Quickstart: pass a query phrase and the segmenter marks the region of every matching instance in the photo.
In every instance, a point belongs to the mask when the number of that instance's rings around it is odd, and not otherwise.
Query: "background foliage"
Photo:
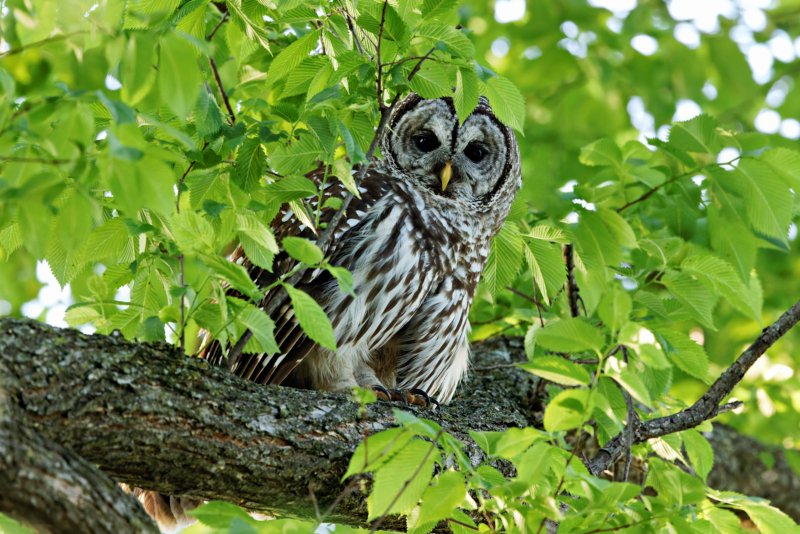
[[[794,193],[800,185],[799,124],[800,98],[793,87],[798,67],[800,3],[722,2],[700,7],[686,2],[600,2],[499,0],[496,4],[442,0],[342,3],[253,0],[136,0],[4,0],[0,69],[0,313],[30,315],[102,332],[119,329],[129,338],[178,340],[185,327],[188,353],[198,351],[200,326],[224,341],[254,332],[246,351],[274,348],[271,320],[253,306],[260,293],[241,268],[224,260],[238,241],[256,264],[268,269],[279,246],[309,266],[328,268],[321,251],[308,240],[276,242],[268,226],[283,201],[310,227],[318,216],[301,202],[318,191],[302,174],[324,161],[353,193],[352,165],[364,161],[380,117],[374,55],[380,34],[384,103],[413,89],[429,99],[454,92],[459,116],[468,114],[479,92],[488,96],[500,118],[519,132],[524,184],[505,227],[496,240],[472,312],[474,340],[501,333],[525,335],[529,370],[553,382],[543,429],[473,436],[490,456],[514,461],[520,477],[508,483],[489,466],[471,467],[453,438],[430,422],[399,416],[405,427],[374,436],[376,458],[355,454],[350,473],[375,472],[370,514],[408,513],[410,529],[428,532],[439,519],[452,519],[452,529],[539,530],[545,517],[561,521],[562,532],[607,529],[733,532],[740,528],[729,510],[746,510],[763,532],[798,529],[785,516],[757,501],[704,488],[714,458],[702,434],[694,430],[634,448],[659,496],[643,496],[638,486],[590,477],[564,440],[575,427],[594,434],[601,444],[623,429],[630,394],[643,420],[674,412],[694,401],[756,335],[799,297]],[[746,402],[742,413],[725,419],[743,431],[785,446],[799,466],[800,400],[797,333],[790,333],[766,355],[732,394]],[[257,523],[220,503],[199,514],[213,528],[291,530],[309,527],[289,522]],[[319,344],[335,346],[329,324],[317,305],[298,289],[289,290],[302,325]],[[575,275],[581,298],[581,318],[570,318],[561,243],[575,243]],[[581,497],[563,517],[554,498],[564,489]],[[491,527],[476,524],[458,507],[498,515]],[[417,435],[439,442],[450,462],[443,462]],[[621,342],[630,348],[630,359],[606,355]],[[225,284],[234,285],[247,299],[223,298]],[[351,291],[347,272],[334,271],[343,291]],[[442,466],[435,486],[427,486],[434,461]],[[674,461],[690,463],[697,477],[676,469]],[[395,475],[415,471],[407,486]],[[409,79],[429,49],[433,56]],[[542,300],[541,317],[529,298]],[[568,359],[599,360],[586,366]]]

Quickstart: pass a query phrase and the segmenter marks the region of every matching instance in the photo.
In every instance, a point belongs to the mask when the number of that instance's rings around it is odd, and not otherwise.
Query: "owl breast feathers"
[[[469,309],[490,248],[490,241],[502,226],[514,197],[521,184],[518,147],[513,132],[497,120],[484,96],[471,116],[460,124],[450,98],[426,100],[413,93],[398,104],[381,145],[382,159],[371,164],[359,188],[361,198],[354,198],[338,225],[326,253],[332,264],[346,268],[352,273],[355,297],[340,291],[337,283],[326,270],[309,271],[297,287],[309,293],[325,310],[333,327],[338,349],[336,354],[316,344],[301,330],[285,292],[270,291],[259,304],[263,309],[273,299],[282,299],[273,315],[279,354],[243,354],[231,369],[238,375],[260,383],[347,392],[353,387],[419,388],[447,403],[468,369]],[[252,264],[239,246],[231,260],[244,266],[259,287],[266,287],[295,267],[297,262],[283,251],[276,256],[272,273]],[[290,235],[316,240],[312,230],[300,223],[286,203],[271,225],[278,241]],[[322,199],[341,198],[344,192],[339,181],[327,176]],[[215,341],[203,355],[216,364],[224,362],[224,349]],[[320,221],[328,223],[336,211],[329,207],[321,209]],[[307,176],[322,187],[324,167]],[[317,208],[317,196],[305,200],[314,213]]]

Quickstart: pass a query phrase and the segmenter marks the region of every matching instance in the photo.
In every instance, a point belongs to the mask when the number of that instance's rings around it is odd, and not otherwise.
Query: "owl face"
[[[518,176],[513,176],[514,160],[518,161],[517,147],[513,132],[497,120],[483,96],[474,112],[460,125],[451,98],[425,100],[414,94],[405,99],[394,113],[383,147],[384,156],[403,172],[404,176],[416,185],[442,197],[466,204],[486,206],[494,202],[504,185],[518,188]]]

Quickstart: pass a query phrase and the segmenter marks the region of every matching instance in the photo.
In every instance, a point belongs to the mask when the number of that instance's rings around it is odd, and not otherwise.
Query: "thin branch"
[[[346,21],[351,32],[353,36],[358,49],[361,54],[365,53],[364,49],[359,39],[355,29],[353,25],[352,20],[349,14],[344,10]]]
[[[416,74],[420,69],[423,62],[427,59],[429,59],[430,55],[435,51],[435,48],[432,48],[424,57],[423,56],[409,75],[408,78],[409,82],[411,81]]]
[[[184,331],[185,323],[185,307],[184,296],[181,294],[180,301],[181,324],[180,333],[180,341],[181,353],[185,353],[185,335]],[[182,187],[186,178],[196,163],[192,160],[180,179],[177,188],[176,210],[179,215],[180,212],[180,200]],[[180,280],[180,286],[181,288],[185,287],[184,256],[183,253],[179,256]],[[200,152],[202,152],[210,144],[206,141],[203,146]]]
[[[17,54],[29,49],[38,47],[64,40],[76,35],[82,34],[87,32],[82,30],[83,31],[78,31],[67,34],[62,34],[39,41],[0,53],[0,58]]]
[[[224,90],[219,74],[218,69],[213,57],[209,56],[209,63],[213,72],[214,77],[218,90],[229,113],[229,122],[232,127],[235,123],[235,115],[230,104],[228,97]]]
[[[571,317],[578,317],[580,313],[578,306],[578,293],[579,291],[574,276],[574,260],[573,256],[574,248],[574,244],[562,244],[562,256],[565,263],[567,274],[567,278],[565,282],[565,286],[569,307]]]
[[[377,89],[379,108],[382,112],[385,105],[383,101],[382,69],[381,48],[382,36],[385,23],[386,10],[388,5],[388,0],[384,0],[378,36],[377,37],[376,57],[377,67]]]
[[[462,522],[454,519],[449,518],[451,519],[447,519],[448,522],[459,525],[470,530],[480,532],[480,529],[471,525]]]
[[[623,481],[627,482],[628,480],[632,456],[633,434],[633,426],[638,417],[634,407],[632,398],[629,392],[620,386],[628,408],[626,425],[625,429],[626,433],[626,454],[625,467]],[[626,346],[622,345],[623,357],[627,367],[629,360],[628,350]]]
[[[633,444],[645,442],[649,439],[666,435],[696,427],[704,421],[721,413],[735,408],[740,405],[736,403],[720,404],[723,400],[741,380],[749,368],[779,339],[800,321],[800,300],[770,326],[764,329],[756,341],[725,371],[721,375],[701,398],[692,406],[678,413],[644,422],[639,422],[634,425]],[[587,466],[594,475],[601,473],[620,458],[625,452],[625,437],[620,433],[608,442],[598,453]]]
[[[228,15],[226,11],[222,16],[220,21],[215,27],[209,36],[207,36],[206,40],[210,42],[213,38],[217,31],[225,21]]]

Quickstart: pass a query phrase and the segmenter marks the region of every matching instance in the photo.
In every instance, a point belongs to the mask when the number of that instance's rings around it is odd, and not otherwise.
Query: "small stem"
[[[67,34],[64,34],[52,37],[13,49],[0,54],[0,58],[17,54],[29,49],[64,40],[79,34],[86,33],[86,31],[78,31]]]
[[[564,260],[567,272],[567,278],[565,284],[570,313],[573,318],[579,316],[578,299],[578,288],[574,276],[574,260],[573,256],[574,248],[574,244],[562,244],[562,256]]]
[[[219,74],[218,69],[213,57],[209,56],[209,63],[212,69],[214,77],[218,90],[229,113],[229,122],[232,127],[235,123],[235,115],[230,104],[228,97],[224,90]]]
[[[228,15],[227,11],[226,13],[225,12],[222,17],[220,21],[215,27],[209,36],[207,36],[206,40],[210,42],[212,40],[214,36],[217,31],[225,21]]]
[[[386,10],[388,4],[388,0],[384,0],[381,18],[377,40],[376,56],[377,66],[377,89],[379,108],[382,112],[385,105],[383,101],[382,69],[381,48],[382,35],[384,30]]]
[[[637,416],[634,407],[632,398],[629,392],[620,386],[628,408],[626,427],[626,457],[623,481],[626,482],[628,481],[632,455],[631,451],[633,442],[633,426]],[[629,360],[628,350],[626,346],[622,345],[623,356],[626,366],[628,366]]]
[[[31,163],[37,163],[51,165],[69,164],[74,160],[68,159],[59,159],[37,158],[13,157],[0,157],[0,162],[8,162]]]

